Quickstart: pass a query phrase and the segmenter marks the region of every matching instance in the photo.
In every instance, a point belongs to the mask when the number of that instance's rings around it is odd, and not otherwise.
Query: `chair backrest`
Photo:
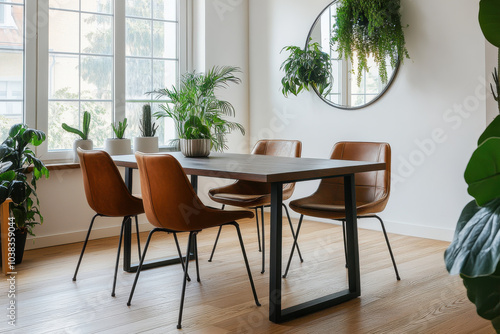
[[[295,140],[283,140],[280,139],[276,140],[259,140],[253,147],[251,154],[265,155],[287,157],[301,157],[302,142]],[[237,183],[239,187],[252,187],[256,193],[270,193],[271,189],[269,184],[258,182],[238,180]],[[283,185],[283,190],[287,192],[287,197],[291,197],[296,183],[288,183]]]
[[[190,230],[189,224],[191,219],[197,219],[206,208],[196,194],[179,162],[172,155],[148,155],[138,152],[136,158],[138,164],[141,184],[141,189],[144,207],[148,220],[152,225],[177,231],[186,231]]]
[[[124,182],[118,169],[108,153],[104,151],[86,151],[78,149],[80,164],[83,175],[84,187],[87,200],[90,207],[97,213],[107,216],[126,216],[131,209],[130,206],[134,201]]]
[[[391,149],[389,143],[365,142],[340,142],[335,145],[331,154],[331,159],[360,161],[377,162],[386,162],[386,170],[369,172],[355,174],[356,200],[358,205],[378,202],[374,213],[381,212],[386,206],[390,194],[391,164]],[[344,201],[343,178],[323,179],[320,185],[318,191],[333,197],[334,202],[343,204]]]
[[[295,140],[259,140],[255,145],[251,153],[254,154],[267,155],[289,157],[301,157],[302,142]]]

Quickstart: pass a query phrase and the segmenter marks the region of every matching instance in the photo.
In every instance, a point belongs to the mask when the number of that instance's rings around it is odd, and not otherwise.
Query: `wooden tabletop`
[[[160,154],[169,154],[175,157],[183,167],[186,174],[262,182],[290,182],[350,174],[385,169],[385,163],[339,160],[304,158],[296,158],[246,154],[218,153],[211,153],[209,157],[203,158],[188,158],[183,156],[181,152],[159,153]],[[136,160],[134,155],[112,156],[117,166],[133,168],[137,168]]]

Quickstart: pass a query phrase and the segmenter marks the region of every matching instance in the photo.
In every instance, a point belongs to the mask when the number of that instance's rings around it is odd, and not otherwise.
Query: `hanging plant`
[[[359,87],[362,78],[363,70],[368,71],[368,57],[373,56],[378,68],[382,83],[388,83],[387,66],[388,58],[393,68],[405,58],[409,58],[401,23],[400,6],[400,0],[340,0],[338,5],[336,19],[333,29],[331,42],[333,46],[337,46],[337,51],[343,59],[350,59],[353,64],[355,55],[358,61],[357,76],[357,82]]]
[[[291,53],[283,63],[280,69],[285,71],[285,75],[282,79],[282,93],[286,98],[290,92],[296,96],[303,90],[309,90],[309,88],[314,88],[323,96],[328,95],[331,89],[331,84],[333,80],[331,73],[331,62],[329,54],[321,51],[321,46],[317,43],[309,43],[307,50],[296,46],[288,46],[282,49]]]

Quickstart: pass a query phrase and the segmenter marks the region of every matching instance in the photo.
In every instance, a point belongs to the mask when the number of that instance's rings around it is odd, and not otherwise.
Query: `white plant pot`
[[[210,139],[180,139],[180,149],[184,156],[189,157],[207,157],[210,153],[211,142]]]
[[[109,138],[105,140],[104,150],[109,154],[112,155],[124,155],[131,154],[131,140],[129,139],[125,139]]]
[[[159,152],[158,137],[134,137],[133,140],[133,147],[134,147],[133,151],[136,152],[151,153],[155,153]]]
[[[80,148],[84,150],[93,150],[93,141],[88,139],[86,140],[81,139],[79,140],[74,141],[73,148],[73,162],[75,163],[79,163],[79,157],[77,152],[77,148]]]

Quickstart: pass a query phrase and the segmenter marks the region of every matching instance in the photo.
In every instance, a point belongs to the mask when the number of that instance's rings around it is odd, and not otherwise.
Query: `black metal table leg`
[[[282,183],[271,183],[271,217],[270,240],[270,262],[269,309],[269,320],[275,323],[281,322],[281,296],[282,252],[282,208],[283,188]]]
[[[272,183],[271,188],[271,234],[270,257],[270,283],[269,320],[275,323],[280,323],[288,321],[331,307],[356,298],[360,296],[360,280],[356,207],[354,174],[344,176],[344,186],[347,228],[346,232],[347,236],[348,258],[348,280],[349,288],[329,295],[312,300],[284,309],[281,308],[281,267],[282,245],[282,213],[281,209],[282,197],[282,183]]]
[[[357,217],[354,174],[344,176],[344,190],[345,198],[346,220],[347,251],[347,260],[349,283],[349,291],[357,296],[356,297],[360,296],[360,276],[359,255],[358,240]]]
[[[191,175],[191,184],[195,192],[196,193],[197,193],[198,187],[198,176],[196,175]]]
[[[131,219],[127,219],[124,223],[123,232],[123,246],[124,250],[123,265],[123,270],[128,272],[132,272],[131,267],[131,246],[132,246],[131,242],[132,234]],[[125,183],[130,193],[132,193],[132,189],[133,185],[132,181],[133,169],[129,168],[125,168]]]

